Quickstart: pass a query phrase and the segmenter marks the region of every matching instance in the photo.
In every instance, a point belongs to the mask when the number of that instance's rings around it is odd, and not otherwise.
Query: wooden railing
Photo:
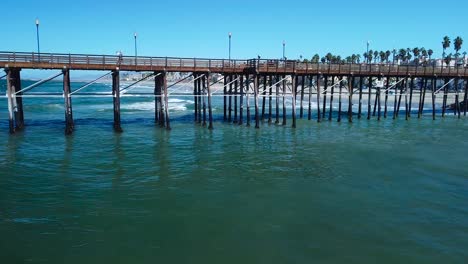
[[[453,76],[468,77],[467,67],[427,66],[404,65],[390,64],[334,64],[312,63],[299,62],[290,60],[279,60],[261,59],[239,60],[195,58],[160,57],[104,55],[68,54],[12,52],[0,52],[0,67],[11,64],[11,67],[18,63],[28,66],[25,68],[43,68],[48,65],[54,65],[67,66],[70,68],[84,68],[89,65],[98,66],[102,66],[102,68],[119,67],[128,68],[133,67],[137,70],[156,67],[166,68],[174,71],[192,69],[204,69],[220,71],[226,70],[255,70],[259,72],[284,72],[286,73],[297,72],[301,74],[312,73],[324,73],[343,74],[398,75],[429,76],[433,75],[442,76]]]

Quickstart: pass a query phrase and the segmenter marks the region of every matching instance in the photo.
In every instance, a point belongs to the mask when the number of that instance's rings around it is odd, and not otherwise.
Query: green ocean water
[[[459,120],[452,115],[434,120],[426,114],[421,120],[413,116],[409,122],[401,117],[397,120],[356,120],[352,123],[322,122],[298,120],[298,128],[285,127],[263,123],[260,129],[223,123],[221,105],[215,109],[215,129],[211,131],[193,122],[193,98],[176,98],[171,101],[172,131],[167,131],[154,125],[151,98],[122,98],[122,135],[112,131],[112,98],[77,99],[73,101],[76,130],[72,136],[64,136],[63,98],[43,99],[25,98],[26,129],[14,135],[8,135],[6,99],[0,100],[0,263],[466,263],[468,259],[468,198],[467,137],[468,121],[464,116]],[[60,88],[60,83],[50,83],[45,89],[52,90]],[[106,85],[97,85],[95,89],[108,89]]]

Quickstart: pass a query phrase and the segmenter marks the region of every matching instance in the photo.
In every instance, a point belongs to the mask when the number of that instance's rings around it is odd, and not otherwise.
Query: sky
[[[3,22],[0,41],[0,51],[37,51],[35,18],[40,20],[39,32],[41,52],[64,53],[114,54],[120,50],[125,55],[134,55],[134,32],[137,32],[138,55],[183,57],[228,58],[228,33],[232,31],[232,58],[245,59],[260,56],[264,58],[281,58],[283,39],[286,44],[286,55],[287,59],[310,58],[316,53],[323,55],[329,52],[344,57],[354,53],[363,54],[366,49],[366,43],[370,40],[370,50],[387,50],[418,47],[432,48],[437,56],[442,52],[441,43],[443,36],[468,38],[466,15],[468,11],[468,1],[455,0],[435,1],[382,0],[378,1],[362,0],[347,1],[333,0],[314,0],[264,1],[246,0],[228,1],[200,0],[196,1],[182,0],[109,1],[87,0],[66,1],[46,0],[2,0],[0,12]]]

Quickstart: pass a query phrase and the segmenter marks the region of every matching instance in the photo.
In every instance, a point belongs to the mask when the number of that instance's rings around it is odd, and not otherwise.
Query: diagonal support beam
[[[193,74],[191,74],[187,76],[172,84],[167,87],[168,88],[172,87],[185,80],[193,76]]]
[[[90,86],[98,81],[111,74],[112,74],[112,72],[108,72],[110,73],[107,73],[88,83],[78,88],[74,91],[69,94],[72,95]]]
[[[17,94],[26,92],[36,87],[49,81],[54,79],[63,74],[63,72],[61,72],[59,73],[54,75],[43,80],[37,82],[27,87],[22,89],[22,90],[15,92],[15,96]]]
[[[434,94],[438,94],[438,93],[452,82],[456,79],[451,79],[450,81],[445,84],[440,88],[433,93]]]
[[[141,82],[151,77],[155,76],[155,73],[151,73],[151,74],[131,84],[121,89],[120,89],[119,93],[123,94],[125,93],[124,91],[128,89]],[[159,74],[161,74],[160,72]]]

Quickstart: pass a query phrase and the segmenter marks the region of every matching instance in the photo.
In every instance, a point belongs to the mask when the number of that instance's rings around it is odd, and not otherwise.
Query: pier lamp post
[[[40,23],[38,18],[37,17],[35,21],[36,27],[36,31],[37,47],[38,59],[40,62],[40,50],[39,33],[39,25]]]
[[[137,64],[137,32],[135,32],[134,35],[134,42],[135,58],[135,67]]]
[[[228,35],[229,37],[229,64],[231,64],[231,42],[232,34],[230,31]]]
[[[367,61],[367,64],[369,64],[369,49],[370,41],[367,41],[367,59],[366,57]]]
[[[285,47],[286,43],[283,39],[283,44],[282,42],[283,48],[283,60],[285,60],[286,59],[285,54]]]

